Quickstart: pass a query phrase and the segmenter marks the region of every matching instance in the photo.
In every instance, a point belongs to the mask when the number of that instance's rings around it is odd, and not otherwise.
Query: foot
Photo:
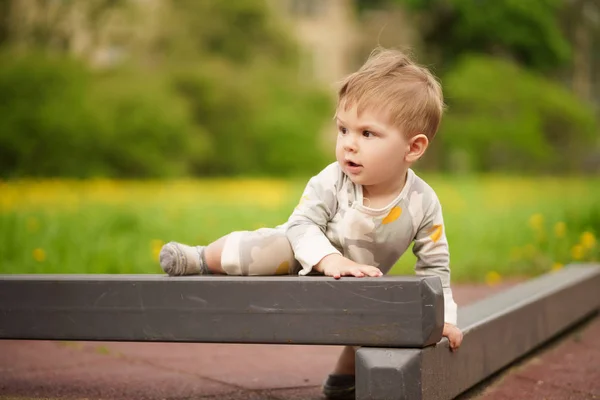
[[[169,242],[162,247],[159,256],[159,261],[162,268],[169,276],[196,275],[210,274],[204,259],[204,246],[196,246],[194,247],[175,242]]]
[[[323,393],[327,399],[334,400],[355,400],[355,375],[330,374],[323,386]]]

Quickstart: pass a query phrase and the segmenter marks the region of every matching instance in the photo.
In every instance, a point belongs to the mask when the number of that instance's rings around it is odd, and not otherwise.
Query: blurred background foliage
[[[321,82],[305,71],[306,59],[336,56],[304,49],[280,11],[283,4],[297,16],[311,18],[332,1],[298,0],[240,0],[231,2],[180,0],[93,0],[87,1],[5,0],[0,7],[0,176],[5,178],[30,177],[151,177],[310,174],[331,158],[330,141],[323,132],[333,112],[335,81]],[[360,37],[348,37],[343,61],[345,73],[355,69],[378,43],[388,47],[410,46],[420,62],[432,67],[444,84],[449,109],[438,140],[421,165],[423,169],[463,172],[487,171],[573,173],[599,169],[598,78],[600,46],[599,4],[588,0],[494,0],[340,0]],[[410,36],[398,31],[397,25],[409,25]],[[377,29],[377,37],[367,35],[371,28]],[[292,154],[303,154],[301,162]]]
[[[166,240],[203,244],[231,231],[277,225],[287,219],[308,178],[333,160],[335,91],[340,78],[359,67],[376,46],[407,49],[442,80],[447,107],[440,132],[416,169],[436,190],[444,206],[455,279],[496,282],[504,276],[530,275],[560,268],[567,263],[600,260],[600,55],[600,3],[596,0],[0,0],[0,272],[159,272],[156,255]],[[415,259],[409,254],[401,259],[393,272],[410,272]]]
[[[6,1],[1,31],[0,93],[0,174],[6,178],[34,176],[107,177],[167,177],[191,175],[287,174],[307,171],[306,167],[325,160],[318,144],[319,129],[331,107],[330,97],[315,85],[308,85],[296,79],[297,45],[271,15],[263,2],[252,0],[230,2],[204,1],[162,1],[152,17],[157,19],[150,35],[144,35],[144,14],[149,6],[131,1],[93,0],[87,3],[66,1]],[[77,50],[77,35],[64,27],[72,20],[72,12],[83,18],[87,43]],[[289,153],[299,151],[306,155],[304,164],[290,158]],[[117,27],[109,31],[111,16],[116,16]],[[94,41],[109,40],[110,45],[93,45]],[[96,47],[105,53],[85,53]]]

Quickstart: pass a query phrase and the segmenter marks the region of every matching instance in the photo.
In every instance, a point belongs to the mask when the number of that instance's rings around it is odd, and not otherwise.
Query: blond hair
[[[342,85],[338,93],[338,108],[342,107],[346,109],[356,107],[359,114],[366,109],[386,112],[390,119],[390,122],[410,137],[421,132],[431,140],[435,135],[439,127],[444,108],[444,101],[441,85],[429,70],[416,64],[409,56],[400,51],[377,48],[370,56],[363,66],[356,72],[349,75],[342,81]]]

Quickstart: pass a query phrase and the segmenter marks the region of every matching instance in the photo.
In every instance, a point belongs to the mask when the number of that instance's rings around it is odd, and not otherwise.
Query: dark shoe
[[[355,375],[339,375],[331,374],[327,379],[323,386],[323,393],[327,399],[334,400],[355,400]]]

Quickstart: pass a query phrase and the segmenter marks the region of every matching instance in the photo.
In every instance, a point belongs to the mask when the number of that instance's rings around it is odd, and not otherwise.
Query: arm
[[[449,250],[442,213],[441,205],[434,193],[431,200],[425,207],[423,218],[419,227],[414,241],[413,252],[417,258],[415,269],[417,275],[430,275],[439,276],[441,280],[443,289],[445,308],[445,322],[454,325],[457,323],[457,306],[453,299],[450,283]]]
[[[317,175],[310,179],[304,191],[300,202],[288,220],[286,234],[294,252],[296,258],[302,266],[301,275],[307,274],[328,255],[336,255],[341,257],[341,253],[330,243],[325,234],[327,224],[333,217],[337,209],[337,186],[339,178],[339,167],[335,164],[331,164]],[[318,271],[322,272],[322,268],[316,267]]]
[[[448,242],[446,238],[441,206],[436,196],[433,192],[432,200],[424,213],[424,217],[417,232],[413,247],[413,251],[417,259],[415,270],[418,275],[432,275],[439,276],[442,283],[444,299],[445,318],[445,322],[443,330],[443,336],[448,337],[450,349],[453,351],[459,348],[463,338],[463,334],[457,326],[457,306],[453,299],[450,283],[449,252]]]
[[[338,279],[342,276],[352,275],[357,277],[370,276],[382,276],[381,271],[373,266],[358,264],[344,257],[331,243],[325,234],[328,224],[333,218],[337,211],[338,204],[337,199],[337,189],[343,176],[336,162],[327,167],[319,174],[311,179],[305,189],[299,204],[288,220],[286,234],[296,258],[303,268],[299,275],[305,275],[313,270]]]

